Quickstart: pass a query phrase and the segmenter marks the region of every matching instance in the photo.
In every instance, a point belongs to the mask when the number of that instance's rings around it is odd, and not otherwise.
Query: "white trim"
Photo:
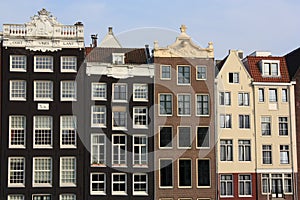
[[[10,80],[9,83],[9,100],[12,101],[26,101],[27,97],[27,84],[26,80]],[[23,83],[24,85],[24,89],[23,93],[25,94],[25,97],[12,97],[13,92],[12,91],[12,83],[18,83],[16,82]]]
[[[7,196],[7,200],[25,200],[25,198],[24,194],[8,194]],[[17,197],[17,199],[15,198],[12,197]],[[20,198],[22,199],[19,199]]]
[[[34,101],[53,101],[53,95],[54,97],[53,92],[54,87],[53,85],[53,81],[47,80],[34,80],[34,89],[33,94],[34,92],[33,96],[34,94]],[[37,87],[36,88],[37,83],[48,83],[51,88],[50,87],[51,97],[49,98],[44,98],[36,97],[37,93],[36,91]]]
[[[106,101],[107,99],[107,83],[101,82],[92,82],[91,85],[91,100],[92,100],[96,101],[94,100],[101,101]],[[105,90],[105,97],[101,98],[103,97],[95,97],[93,94],[93,90],[94,86],[93,88],[94,85],[104,85],[105,87],[104,86]]]
[[[177,149],[192,149],[192,141],[193,143],[192,138],[192,126],[177,126],[177,135],[176,133],[177,139]],[[181,147],[179,146],[180,140],[179,133],[180,135],[179,128],[189,128],[190,144],[190,146],[188,147]]]
[[[191,72],[192,74],[191,70],[191,66],[190,65],[186,65],[182,64],[184,65],[178,65],[177,64],[176,69],[177,83],[176,81],[177,85],[183,85],[181,86],[187,85],[191,85],[192,80],[191,79]],[[178,70],[179,66],[182,67],[189,67],[189,83],[180,83],[178,82],[179,78],[178,80],[179,76],[179,71]]]
[[[260,68],[260,70],[262,77],[263,77],[270,78],[268,77],[275,78],[281,77],[280,68],[280,60],[260,60],[259,62]],[[264,63],[265,64],[267,63],[271,65],[272,64],[277,64],[277,68],[278,72],[277,75],[267,75],[263,74],[265,73]],[[272,70],[270,65],[270,72],[268,73],[272,74]]]
[[[125,53],[112,53],[112,64],[117,65],[124,65],[125,63]],[[121,60],[116,59],[118,58],[121,58]]]
[[[61,115],[60,118],[60,148],[75,148],[76,150],[77,146],[77,117],[74,115]],[[63,136],[62,129],[63,131],[62,124],[63,126],[62,122],[64,121],[62,121],[64,117],[67,118],[71,117],[73,119],[71,119],[73,123],[71,124],[74,124],[74,129],[73,127],[69,127],[66,129],[70,130],[74,130],[75,134],[75,139],[74,137],[75,143],[74,145],[65,145],[67,144],[63,145],[62,142],[62,134]]]
[[[75,156],[62,156],[61,158],[60,156],[59,172],[59,186],[62,187],[76,187],[77,179],[77,161]],[[72,170],[68,169],[68,171],[72,171],[74,174],[75,183],[62,183],[62,160],[65,159],[74,159],[71,161],[74,161],[74,169]]]
[[[149,184],[148,179],[148,174],[146,173],[133,173],[132,176],[132,194],[135,196],[148,196],[148,184],[149,186],[148,182]],[[134,180],[134,176],[136,175],[145,175],[146,177],[146,182],[145,180],[146,187],[146,191],[135,191],[134,188],[135,181]]]
[[[148,167],[149,163],[148,154],[148,139],[147,135],[143,134],[134,135],[136,134],[134,134],[132,138],[132,145],[133,149],[132,156],[132,160],[133,164],[132,162],[133,167]],[[139,161],[143,160],[141,158],[142,153],[141,148],[142,147],[144,146],[146,149],[146,153],[145,151],[146,157],[146,164],[137,164],[133,163],[137,160],[135,160],[135,155],[134,157],[135,153],[134,150],[136,146],[139,147],[140,153],[138,154],[139,156],[138,162]],[[135,147],[135,137],[144,137],[146,140],[146,144],[137,144]]]
[[[18,148],[25,149],[26,147],[26,122],[27,122],[26,117],[25,115],[9,115],[9,145],[8,143],[10,149],[11,148]],[[11,134],[12,136],[11,131],[12,130],[11,125],[12,125],[11,122],[12,117],[20,117],[24,118],[24,145],[12,145],[11,142],[12,142],[11,139]],[[19,127],[18,130],[21,130]]]
[[[205,65],[196,65],[196,80],[207,80],[207,66]],[[205,68],[205,78],[198,78],[198,67],[202,67]]]
[[[149,123],[148,114],[148,107],[144,106],[134,106],[133,109],[133,118],[132,120],[133,124],[133,128],[136,129],[148,129],[148,121]],[[135,124],[135,115],[138,115],[135,113],[135,109],[146,109],[146,113],[144,114],[143,113],[143,117],[145,115],[146,117],[146,124],[144,125]]]
[[[173,126],[171,125],[167,125],[165,126],[158,126],[159,130],[158,143],[159,149],[173,149],[173,144],[174,146],[173,141],[173,134],[174,136]],[[171,143],[172,141],[172,146],[170,147],[161,147],[160,144],[160,132],[161,128],[165,128],[163,127],[170,127],[171,129],[171,134],[172,138]]]
[[[77,70],[77,57],[75,56],[61,56],[60,59],[60,72],[65,73],[73,73],[75,72],[76,74]],[[66,58],[75,58],[75,69],[63,69],[63,59]]]
[[[124,196],[127,195],[125,196],[129,195],[127,193],[127,174],[125,173],[111,173],[111,195],[120,195]],[[113,179],[114,175],[124,175],[125,177],[125,182],[124,180],[125,187],[125,191],[114,191],[113,188],[114,183]],[[123,180],[122,182],[118,182],[121,184],[123,184]]]
[[[94,128],[106,128],[107,118],[106,114],[107,116],[107,113],[106,106],[104,105],[92,105],[91,108],[91,127]],[[93,123],[93,108],[95,107],[100,107],[104,108],[104,124]]]
[[[178,188],[192,188],[193,186],[193,168],[192,170],[193,166],[192,168],[193,163],[192,162],[192,158],[179,158],[177,161],[177,174],[178,172],[177,176]],[[180,186],[180,163],[179,165],[180,161],[181,160],[189,160],[190,162],[190,171],[191,175],[190,179],[191,181],[191,185],[189,186]]]
[[[128,162],[127,157],[127,152],[128,154],[127,147],[128,149],[127,141],[128,143],[127,139],[127,135],[125,134],[112,134],[111,145],[112,150],[111,151],[111,163],[113,167],[127,167],[127,160]],[[125,144],[120,144],[122,143],[116,144],[114,142],[114,138],[115,136],[119,136],[117,137],[124,136],[125,138]],[[114,147],[117,146],[118,148],[118,153],[117,151],[118,159],[118,164],[115,164],[114,161]],[[125,155],[124,162],[126,163],[120,163],[121,159],[120,154],[122,150],[121,146],[125,146],[124,155],[125,153],[124,157]]]
[[[70,195],[73,199],[71,200],[76,200],[76,194],[68,193],[64,193],[59,195],[59,200],[64,200],[63,197],[63,196],[67,196],[67,200],[69,200]]]
[[[211,145],[210,129],[210,126],[196,126],[196,132],[195,130],[196,134],[196,149],[210,149]],[[206,147],[198,147],[198,128],[202,128],[200,127],[204,128],[208,128],[208,141],[209,139],[208,144],[210,146]]]
[[[113,83],[112,86],[112,102],[118,102],[123,103],[121,102],[125,103],[128,102],[128,84],[126,83],[116,82],[118,83]],[[125,100],[121,99],[115,99],[115,93],[114,95],[115,86],[121,86],[123,85],[125,86],[125,90],[126,98]]]
[[[34,116],[33,117],[33,148],[36,149],[49,149],[53,147],[53,118],[52,116],[42,115],[36,115]],[[35,140],[36,136],[35,132],[36,128],[36,121],[35,123],[36,118],[38,118],[39,117],[46,117],[50,119],[50,124],[51,136],[50,141],[51,139],[51,143],[47,145],[41,145],[35,144]],[[45,127],[42,128],[45,130]],[[47,130],[49,129],[47,128],[46,128]]]
[[[174,162],[172,158],[159,158],[158,161],[159,169],[158,167],[159,171],[159,174],[158,172],[159,176],[158,178],[159,182],[159,188],[165,188],[169,189],[174,188],[174,178],[175,180],[174,173]],[[161,166],[161,162],[162,160],[166,160],[171,161],[172,169],[172,186],[161,186],[161,171],[162,167]]]
[[[34,55],[34,64],[33,62],[34,67],[32,68],[34,68],[34,72],[48,72],[53,73],[54,69],[54,61],[53,56],[47,55]],[[50,61],[51,68],[47,69],[39,69],[35,68],[37,67],[37,58],[47,58],[47,61]],[[44,62],[43,64],[45,64]]]
[[[190,117],[192,114],[192,107],[191,109],[192,105],[192,101],[191,96],[193,96],[189,93],[178,93],[177,96],[177,103],[176,101],[177,105],[176,104],[177,108],[177,116],[186,117]],[[189,96],[190,97],[189,106],[190,104],[189,111],[191,113],[187,114],[179,114],[179,95]]]
[[[195,116],[204,117],[209,117],[210,115],[210,109],[211,111],[210,102],[210,97],[209,93],[196,93],[195,96]],[[205,115],[201,114],[198,114],[197,111],[198,110],[197,103],[198,103],[197,96],[208,96],[208,105],[207,110],[208,108],[208,114],[203,114]]]
[[[171,80],[172,78],[172,69],[171,65],[160,65],[160,80]],[[170,78],[163,78],[162,75],[162,67],[169,67]]]
[[[268,173],[266,174],[275,173],[293,173],[293,172],[292,168],[281,168],[283,169],[277,168],[257,168],[256,171],[256,173]]]
[[[173,98],[173,94],[171,93],[158,93],[158,116],[173,116]],[[161,114],[160,111],[161,107],[160,106],[160,96],[162,95],[171,95],[171,111],[172,113],[170,114]]]
[[[6,186],[11,187],[25,187],[26,179],[26,162],[25,157],[8,157],[8,172],[7,170],[8,178],[7,176],[8,183],[7,181],[8,185]],[[10,178],[11,168],[10,170],[11,159],[22,159],[23,161],[23,168],[25,168],[21,171],[23,171],[23,183],[10,183]],[[4,187],[3,185],[2,187]]]
[[[292,81],[287,83],[277,82],[252,82],[252,85],[265,86],[290,86],[295,84],[295,81]]]
[[[149,94],[148,96],[149,93],[148,84],[140,83],[134,83],[133,86],[133,101],[146,102],[148,102],[149,96],[148,98]],[[142,87],[140,86],[146,86],[146,98],[135,98],[135,89],[138,89],[135,87],[140,87],[138,86]]]
[[[106,138],[107,138],[105,134],[101,133],[91,133],[91,145],[90,160],[91,167],[106,167]],[[93,136],[103,136],[104,138],[104,153],[103,151],[104,159],[103,157],[104,163],[94,163],[93,165]],[[99,146],[99,144],[96,145]]]
[[[60,100],[63,101],[77,101],[77,82],[74,80],[63,80],[61,81],[60,82]],[[64,82],[66,84],[72,84],[73,87],[74,85],[74,91],[71,92],[75,92],[71,95],[73,96],[74,94],[75,98],[71,97],[63,97],[63,93],[64,95],[63,91],[64,87],[63,89]],[[67,88],[68,90],[71,88]]]
[[[102,172],[91,172],[90,175],[90,195],[106,195],[106,173]],[[93,184],[92,176],[95,174],[100,175],[98,174],[104,175],[104,180],[102,181],[95,181],[98,183],[102,183],[103,181],[104,185],[104,191],[93,191],[92,188],[92,182]]]
[[[10,72],[26,72],[27,70],[27,59],[26,55],[10,55],[10,62],[9,60],[10,68]],[[22,58],[20,57],[24,58],[25,65],[23,70],[23,68],[19,68],[13,69],[12,66],[12,59],[13,57],[17,57]]]
[[[210,188],[212,187],[212,183],[211,174],[212,176],[211,169],[211,159],[209,158],[197,158],[196,161],[196,171],[195,169],[196,173],[196,188]],[[198,179],[198,161],[201,160],[208,160],[209,162],[209,179],[210,185],[208,186],[199,186]]]
[[[32,187],[52,187],[53,179],[53,164],[52,157],[33,157],[32,172]],[[44,159],[48,161],[50,161],[50,170],[49,169],[46,171],[50,171],[51,177],[50,178],[50,183],[35,183],[35,164],[36,166],[35,161],[38,159]],[[44,169],[41,171],[45,171],[45,169]],[[45,164],[44,166],[46,166]]]

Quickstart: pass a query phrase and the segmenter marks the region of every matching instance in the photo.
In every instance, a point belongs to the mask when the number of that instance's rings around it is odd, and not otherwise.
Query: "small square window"
[[[107,100],[107,84],[105,83],[99,83],[93,82],[92,85],[92,98],[90,99],[95,100]]]
[[[26,72],[27,68],[27,60],[25,55],[10,55],[10,71],[13,72]]]
[[[191,79],[190,74],[191,76],[190,67],[191,66],[178,66],[177,71],[178,69],[177,74],[177,81],[178,85],[189,85],[191,83]]]
[[[229,83],[239,83],[239,73],[229,73]]]
[[[34,101],[53,101],[53,82],[51,81],[34,81]]]
[[[106,174],[104,173],[91,173],[90,178],[90,194],[93,195],[106,195]]]
[[[220,114],[220,128],[231,128],[232,126],[232,122],[231,115],[229,114]]]
[[[133,101],[148,101],[148,85],[146,84],[133,84]]]
[[[10,100],[13,101],[26,101],[26,81],[24,80],[10,80]]]
[[[123,65],[125,62],[125,57],[124,53],[113,53],[112,56],[113,60],[112,63],[118,65]]]
[[[280,76],[280,61],[278,60],[262,60],[260,63],[261,67],[261,71],[263,76],[277,77]]]
[[[197,66],[197,80],[205,80],[207,77],[207,67],[205,66]]]
[[[61,60],[61,72],[77,72],[77,57],[75,56],[62,56],[60,62]]]
[[[161,80],[171,80],[171,66],[169,65],[161,65],[160,69],[161,71],[160,76]]]
[[[112,173],[112,195],[127,195],[127,174],[123,173]]]
[[[53,72],[53,57],[51,56],[34,56],[34,72]]]
[[[224,105],[228,106],[231,105],[231,93],[229,92],[219,92],[219,105]]]
[[[134,173],[133,176],[133,195],[148,195],[148,178],[147,174],[143,173]]]
[[[249,97],[249,93],[245,93],[241,92],[242,93],[238,93],[238,102],[239,106],[249,106],[250,102],[248,101],[250,101]]]

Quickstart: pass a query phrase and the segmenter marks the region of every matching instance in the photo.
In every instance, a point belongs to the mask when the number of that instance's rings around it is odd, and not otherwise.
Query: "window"
[[[147,166],[148,164],[148,160],[147,155],[148,157],[147,144],[147,136],[135,136],[137,135],[133,136],[133,147],[134,151],[133,156],[133,162],[134,166]]]
[[[15,72],[26,72],[27,64],[27,60],[25,55],[10,55],[10,71]]]
[[[178,127],[178,148],[191,148],[191,127]]]
[[[26,142],[26,117],[21,115],[11,115],[13,116],[9,116],[9,148],[25,148]]]
[[[162,115],[172,115],[172,94],[159,94],[159,99],[160,103],[159,114]]]
[[[113,101],[123,102],[125,101],[126,103],[127,99],[127,84],[123,83],[114,83],[113,86]]]
[[[239,106],[249,106],[249,93],[238,93],[238,100]]]
[[[207,79],[205,78],[207,78],[207,67],[205,66],[197,66],[197,80]]]
[[[188,84],[192,83],[190,81],[190,66],[178,66],[177,80],[178,82],[176,83],[181,84]]]
[[[146,84],[133,84],[133,101],[148,101],[148,85]]]
[[[223,161],[233,161],[233,147],[232,140],[220,140],[220,160]]]
[[[74,157],[60,157],[60,186],[63,187],[69,187],[76,186],[76,158]]]
[[[32,200],[52,200],[52,198],[50,194],[33,194],[32,196]]]
[[[286,117],[279,117],[279,135],[283,136],[287,136],[288,134],[288,118]]]
[[[59,196],[59,200],[76,200],[76,195],[74,194],[60,194]]]
[[[160,144],[160,148],[172,148],[172,142],[173,138],[172,133],[172,127],[160,127],[159,138],[160,143],[158,144]]]
[[[147,174],[143,173],[134,173],[133,176],[133,195],[147,195],[148,193],[148,182],[147,178],[148,180]]]
[[[229,73],[229,83],[239,83],[239,73]]]
[[[112,57],[113,57],[112,63],[117,65],[121,65],[125,63],[125,57],[124,53],[112,53]]]
[[[288,98],[287,89],[282,89],[282,102],[288,102]]]
[[[220,182],[221,197],[222,196],[233,196],[233,176],[231,175],[221,175]]]
[[[269,174],[262,174],[262,192],[263,194],[268,193],[270,193],[270,179]]]
[[[179,176],[178,174],[179,180],[178,179],[179,185],[179,187],[191,187],[192,185],[192,181],[191,164],[191,160],[181,159],[179,159]]]
[[[290,194],[293,192],[292,187],[293,189],[292,175],[290,174],[262,174],[262,189],[263,189],[262,193],[264,194],[272,192],[272,197],[282,198],[283,196],[283,194]]]
[[[198,95],[197,93],[196,98],[196,106],[197,112],[196,110],[196,115],[209,115],[209,95]]]
[[[250,140],[240,140],[238,141],[239,155],[239,161],[251,161],[251,145]]]
[[[126,130],[127,128],[127,116],[126,107],[119,107],[115,106],[113,107],[112,108],[113,111],[112,116],[113,117],[112,124],[112,129],[115,130]]]
[[[239,128],[242,129],[249,129],[250,127],[250,116],[248,115],[239,115]]]
[[[239,175],[239,196],[251,196],[252,194],[252,186],[251,175]]]
[[[8,187],[25,187],[25,158],[23,157],[9,157],[8,160]]]
[[[127,174],[123,173],[112,173],[112,195],[127,195]]]
[[[53,82],[51,81],[34,81],[34,101],[53,101]]]
[[[210,140],[209,127],[197,127],[197,148],[209,148],[210,146]]]
[[[60,119],[60,135],[61,133],[60,139],[61,143],[60,144],[61,148],[76,148],[76,144],[77,128],[77,120],[76,116],[61,116]]]
[[[112,161],[113,165],[117,165],[117,166],[121,165],[125,166],[127,162],[126,155],[127,150],[126,147],[127,142],[126,139],[126,135],[113,135],[112,138],[112,153],[113,157]]]
[[[77,72],[77,57],[75,56],[62,56],[61,59],[61,72]]]
[[[231,93],[229,92],[219,92],[219,105],[227,105],[225,106],[231,105]]]
[[[284,192],[287,193],[292,193],[293,184],[292,181],[292,175],[290,174],[284,174]]]
[[[230,128],[232,127],[231,124],[232,119],[231,121],[231,115],[229,114],[220,114],[220,128]]]
[[[8,199],[6,200],[25,200],[25,199],[24,195],[20,194],[10,194],[12,195],[8,195]]]
[[[188,116],[192,113],[190,112],[191,106],[190,108],[191,103],[191,99],[189,94],[184,94],[186,95],[178,95],[178,115],[181,116]]]
[[[36,187],[51,187],[52,185],[52,158],[50,157],[37,157],[33,158],[33,186]]]
[[[91,127],[106,127],[106,107],[104,106],[97,105],[93,105],[91,108],[91,112],[92,112],[91,116],[92,118],[91,123]]]
[[[269,89],[269,102],[277,102],[277,89]]]
[[[105,164],[106,149],[105,145],[106,147],[105,135],[103,134],[92,134],[91,139],[91,162],[92,166],[96,166],[98,165]]]
[[[34,56],[34,72],[53,72],[53,57],[51,56]]]
[[[159,165],[160,173],[160,187],[173,187],[173,167],[172,160],[170,159],[160,159],[160,167]]]
[[[91,181],[90,188],[90,194],[93,195],[105,195],[106,193],[106,177],[105,173],[91,173],[90,177]]]
[[[61,81],[61,97],[60,95],[61,101],[76,101],[77,99],[77,86],[76,81]]]
[[[34,142],[33,147],[36,148],[51,148],[52,146],[52,131],[53,127],[52,122],[52,117],[50,116],[34,116]]]
[[[91,84],[92,90],[91,94],[92,92],[92,98],[90,99],[95,100],[106,100],[107,98],[107,87],[106,83],[98,83],[94,82],[92,83]]]
[[[264,117],[261,117],[261,127],[262,135],[271,135],[271,117],[266,116],[262,116]]]
[[[10,101],[26,101],[26,81],[24,80],[11,80],[10,83]]]
[[[258,92],[259,90],[259,102],[264,102],[264,89],[263,88],[259,88]]]
[[[162,65],[160,69],[161,69],[161,79],[164,80],[170,80],[171,78],[171,66],[167,65]]]
[[[280,145],[280,164],[289,164],[289,146],[287,145]]]
[[[280,75],[279,64],[281,62],[277,61],[263,60],[261,61],[262,63],[262,75],[265,76],[278,76]]]
[[[263,160],[263,164],[272,164],[272,146],[270,145],[262,145],[262,152]]]
[[[206,159],[198,159],[197,162],[197,186],[200,187],[209,187],[210,185],[210,160]]]
[[[133,107],[133,128],[148,128],[148,111],[147,107]]]

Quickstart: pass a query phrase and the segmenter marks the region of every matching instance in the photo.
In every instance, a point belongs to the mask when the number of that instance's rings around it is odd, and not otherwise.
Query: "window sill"
[[[140,164],[135,164],[134,163],[133,168],[148,168],[148,165],[144,164],[138,165]]]
[[[105,164],[101,164],[95,163],[90,165],[92,166],[90,167],[106,167],[106,165]]]
[[[94,196],[99,195],[106,195],[106,193],[104,192],[90,192],[90,195]]]

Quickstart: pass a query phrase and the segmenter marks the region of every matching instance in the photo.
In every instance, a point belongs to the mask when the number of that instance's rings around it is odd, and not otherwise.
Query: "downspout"
[[[218,197],[219,191],[219,187],[218,176],[219,178],[218,169],[218,146],[217,146],[219,141],[218,134],[218,111],[217,113],[218,107],[218,83],[217,78],[215,78],[214,85],[214,107],[215,107],[214,111],[215,117],[214,130],[214,134],[215,146],[214,144],[215,152],[215,183],[216,187],[215,191],[216,199],[219,200],[219,195]]]

